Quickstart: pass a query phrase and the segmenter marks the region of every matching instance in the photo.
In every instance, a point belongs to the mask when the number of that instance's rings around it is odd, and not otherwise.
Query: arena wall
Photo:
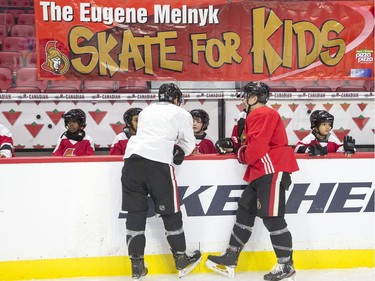
[[[1,174],[0,181],[0,280],[20,280],[67,277],[130,275],[130,264],[127,255],[125,227],[126,214],[120,213],[121,195],[120,175],[123,162],[119,156],[95,156],[82,158],[44,157],[21,157],[10,159],[0,159]],[[366,267],[374,267],[374,239],[375,235],[374,204],[374,174],[375,162],[373,153],[357,153],[351,158],[346,158],[341,154],[332,154],[327,157],[298,156],[299,171],[293,174],[293,185],[287,193],[288,197],[286,206],[288,227],[293,235],[295,264],[297,269]],[[183,164],[175,169],[178,181],[188,249],[201,249],[204,258],[196,273],[209,271],[203,266],[208,253],[219,253],[226,248],[235,217],[236,203],[246,183],[241,180],[246,166],[238,164],[234,156],[206,155],[189,156]],[[175,272],[168,245],[164,236],[163,224],[150,207],[146,233],[147,241],[145,258],[151,274]],[[257,219],[253,235],[241,256],[237,271],[268,270],[276,263],[267,232],[261,221]]]
[[[124,126],[123,115],[126,110],[132,107],[144,108],[157,99],[157,92],[136,95],[132,94],[97,94],[93,95],[71,94],[60,94],[57,98],[55,94],[26,94],[22,97],[7,95],[0,99],[1,105],[0,124],[4,124],[12,133],[16,152],[22,152],[26,150],[38,150],[51,151],[56,144],[57,140],[65,130],[62,114],[73,108],[80,108],[86,112],[87,118],[87,125],[85,132],[93,138],[97,150],[108,150],[117,134],[122,131]],[[332,133],[341,140],[348,134],[356,138],[356,146],[374,147],[374,96],[372,92],[332,93],[280,92],[273,93],[267,105],[278,111],[284,123],[289,139],[289,145],[294,145],[310,132],[309,114],[315,110],[326,110],[335,116],[334,127]],[[202,92],[184,92],[185,96],[183,108],[189,111],[193,109],[203,109],[210,115],[210,123],[207,132],[215,141],[220,137],[230,136],[234,125],[242,109],[241,99],[237,98],[239,92],[221,90],[206,92],[202,90]]]

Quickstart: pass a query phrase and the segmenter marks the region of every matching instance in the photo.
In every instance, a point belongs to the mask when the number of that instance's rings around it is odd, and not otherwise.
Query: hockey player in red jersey
[[[299,153],[307,153],[311,156],[323,156],[329,153],[342,152],[349,157],[355,153],[355,140],[350,136],[345,136],[343,143],[330,133],[333,127],[334,120],[334,116],[328,112],[324,110],[316,110],[310,114],[310,121],[312,132],[296,144],[294,152]]]
[[[94,146],[93,139],[85,133],[84,129],[86,126],[86,114],[80,109],[72,109],[63,115],[64,123],[67,130],[61,136],[58,140],[55,148],[52,155],[55,156],[85,156],[94,155]]]
[[[128,141],[129,141],[130,137],[136,134],[138,123],[138,117],[139,113],[143,110],[140,108],[130,108],[124,113],[123,117],[124,123],[125,121],[125,126],[122,132],[116,136],[114,140],[110,149],[110,155],[124,155]]]
[[[281,118],[277,111],[266,106],[270,94],[268,84],[250,82],[243,89],[243,96],[248,106],[248,113],[246,119],[245,130],[246,138],[242,146],[233,137],[220,140],[216,144],[219,152],[233,151],[237,153],[237,158],[240,163],[248,165],[243,179],[250,183],[243,192],[238,204],[236,219],[229,242],[229,246],[223,254],[219,256],[209,255],[206,265],[217,272],[227,276],[233,277],[235,268],[241,251],[250,238],[254,224],[256,216],[260,217],[269,232],[273,248],[278,261],[272,271],[264,275],[264,280],[274,281],[289,278],[294,278],[295,272],[292,256],[292,236],[288,229],[285,219],[285,192],[291,185],[291,173],[299,170],[293,150],[288,145],[287,135]]]
[[[14,157],[14,151],[12,135],[11,133],[4,125],[0,124],[0,158],[9,158]]]
[[[193,153],[196,154],[206,154],[217,153],[214,143],[213,139],[205,132],[207,130],[209,123],[209,116],[207,112],[201,109],[195,109],[190,111],[191,116],[192,114],[193,120],[193,127],[194,135],[196,139],[196,147]]]

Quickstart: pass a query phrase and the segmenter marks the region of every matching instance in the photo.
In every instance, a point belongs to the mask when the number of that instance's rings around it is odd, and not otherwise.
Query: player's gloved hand
[[[309,156],[323,156],[328,154],[328,149],[325,145],[325,147],[321,146],[319,142],[317,142],[311,145],[310,144],[309,151]]]
[[[345,136],[344,139],[344,145],[343,143],[345,154],[354,154],[355,152],[355,139],[354,139],[350,136]]]
[[[233,137],[229,138],[224,138],[220,139],[215,143],[215,147],[218,153],[223,154],[231,152],[235,152],[239,146],[239,142],[237,137]]]
[[[309,156],[320,156],[320,150],[315,147],[317,146],[313,145],[310,145],[308,151]]]
[[[237,159],[240,164],[247,164],[245,160],[245,151],[247,147],[247,145],[244,145],[240,146],[237,152]]]
[[[184,151],[183,150],[180,146],[176,145],[174,145],[173,154],[173,163],[177,165],[179,165],[183,162],[185,155]]]
[[[234,146],[233,141],[232,142],[231,138],[221,138],[223,139],[219,139],[215,144],[215,147],[218,153],[223,154],[227,153],[231,148],[233,151]]]

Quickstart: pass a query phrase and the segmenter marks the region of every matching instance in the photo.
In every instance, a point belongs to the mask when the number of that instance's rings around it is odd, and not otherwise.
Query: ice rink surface
[[[318,270],[298,270],[295,279],[297,281],[375,281],[375,268],[358,268],[354,269],[340,269]],[[223,280],[232,281],[263,281],[263,275],[267,272],[238,272],[233,279],[214,273],[191,274],[183,278],[179,279],[177,275],[149,275],[143,278],[142,281],[169,281],[173,280],[190,281],[225,281]],[[57,279],[44,279],[44,281],[132,281],[131,276],[119,276],[117,277],[100,277]]]

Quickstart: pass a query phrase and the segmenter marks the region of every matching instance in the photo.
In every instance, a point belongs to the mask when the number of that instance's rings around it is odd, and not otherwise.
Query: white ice
[[[375,281],[375,268],[357,268],[353,269],[339,269],[317,270],[297,270],[296,281]],[[243,272],[235,273],[234,279],[219,275],[213,272],[214,273],[201,273],[191,274],[183,278],[178,279],[177,274],[173,275],[172,274],[166,275],[148,275],[141,280],[143,281],[169,281],[173,280],[190,281],[263,281],[263,275],[267,272]],[[117,277],[100,277],[57,279],[45,279],[42,281],[132,281],[131,276],[119,276]]]

